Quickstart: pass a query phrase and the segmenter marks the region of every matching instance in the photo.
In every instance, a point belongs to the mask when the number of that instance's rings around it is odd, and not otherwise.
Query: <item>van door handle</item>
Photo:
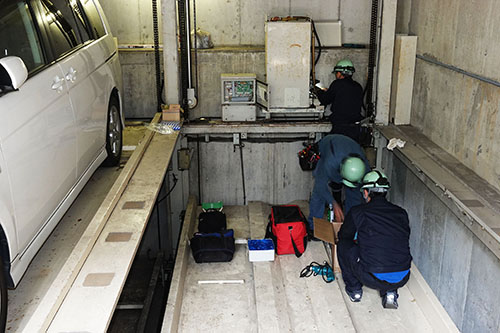
[[[58,92],[62,92],[63,88],[64,80],[64,78],[60,78],[59,76],[56,76],[53,81],[51,87],[52,90],[57,90]]]
[[[71,67],[65,77],[66,80],[72,83],[76,80],[76,76],[77,72],[73,67]]]

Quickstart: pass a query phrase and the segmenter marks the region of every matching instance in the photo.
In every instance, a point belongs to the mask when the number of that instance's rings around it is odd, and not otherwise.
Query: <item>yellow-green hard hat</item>
[[[333,70],[333,72],[339,72],[343,74],[344,75],[353,75],[355,71],[355,69],[352,62],[351,61],[347,59],[345,59],[338,61]]]
[[[342,162],[341,169],[341,175],[343,179],[343,183],[347,186],[353,188],[357,187],[365,174],[365,169],[366,169],[364,161],[358,157],[348,157]]]
[[[390,188],[390,184],[385,174],[380,171],[376,170],[367,173],[363,178],[361,190],[365,189],[371,191],[386,191]]]

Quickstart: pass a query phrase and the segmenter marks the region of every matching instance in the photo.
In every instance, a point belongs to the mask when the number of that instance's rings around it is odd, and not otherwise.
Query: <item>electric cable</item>
[[[174,183],[171,189],[160,199],[157,198],[155,205],[156,206],[157,226],[158,242],[159,250],[162,250],[161,234],[160,215],[159,211],[160,207],[159,204],[167,198],[176,186],[178,181],[178,179],[175,174],[172,174]],[[163,186],[165,183],[165,179],[164,177],[162,184]]]
[[[318,62],[320,58],[322,51],[322,45],[319,36],[315,27],[314,20],[311,19],[312,29],[313,27],[313,32],[318,43],[318,55],[315,60],[314,64],[316,65]]]
[[[172,176],[174,184],[173,185],[171,189],[165,195],[165,196],[158,200],[157,203],[159,203],[166,199],[174,189],[176,187],[178,180],[178,179],[175,174],[172,173]]]
[[[304,268],[302,270],[300,273],[300,278],[314,276],[321,275],[323,279],[326,283],[330,283],[334,281],[335,277],[332,269],[328,262],[324,261],[323,266],[316,262],[314,261],[308,265]]]

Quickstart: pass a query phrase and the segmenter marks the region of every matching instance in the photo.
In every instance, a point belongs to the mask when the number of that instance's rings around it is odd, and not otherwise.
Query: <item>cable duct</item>
[[[154,44],[155,66],[156,88],[157,105],[156,112],[161,112],[162,110],[161,106],[162,102],[162,84],[160,63],[159,44],[159,32],[158,17],[157,4],[157,0],[152,0],[152,5],[153,27]]]
[[[377,34],[378,12],[378,0],[372,0],[371,20],[370,29],[369,53],[368,64],[368,72],[367,83],[365,88],[366,104],[367,105],[366,112],[366,117],[370,117],[376,113],[375,106],[373,99],[373,92],[374,70],[376,61],[377,49]]]

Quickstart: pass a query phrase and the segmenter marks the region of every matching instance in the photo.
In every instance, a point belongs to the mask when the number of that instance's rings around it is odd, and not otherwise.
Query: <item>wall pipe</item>
[[[439,61],[432,58],[416,54],[416,58],[433,64],[442,67],[459,73],[473,78],[487,83],[495,86],[500,87],[500,82],[480,75],[469,72],[455,66],[444,63]]]

